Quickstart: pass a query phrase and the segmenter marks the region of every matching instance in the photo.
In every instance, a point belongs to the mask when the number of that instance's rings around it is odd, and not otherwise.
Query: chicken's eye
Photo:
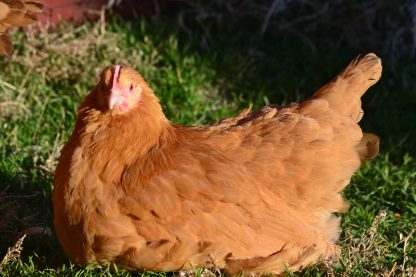
[[[134,87],[132,83],[130,86],[130,91],[132,91]]]

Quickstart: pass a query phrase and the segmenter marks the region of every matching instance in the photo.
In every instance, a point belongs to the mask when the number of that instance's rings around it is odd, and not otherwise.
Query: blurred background
[[[383,77],[363,98],[364,118],[361,125],[364,130],[378,134],[381,138],[381,153],[377,159],[365,165],[356,175],[345,193],[353,208],[342,218],[343,228],[341,243],[343,250],[341,261],[331,265],[320,265],[302,272],[303,276],[316,275],[341,276],[415,274],[416,254],[415,232],[416,202],[416,1],[362,0],[237,0],[174,1],[164,0],[88,0],[43,0],[44,11],[37,26],[10,31],[15,47],[10,57],[0,58],[0,259],[25,234],[24,250],[15,258],[0,264],[0,273],[11,276],[25,274],[109,274],[107,270],[79,269],[66,260],[54,236],[50,195],[53,188],[53,173],[62,146],[72,131],[79,103],[97,81],[97,74],[109,63],[124,62],[139,70],[160,99],[166,114],[174,122],[184,124],[208,124],[237,113],[251,104],[256,108],[269,103],[284,104],[304,99],[332,79],[353,59],[359,55],[374,51],[383,61]],[[129,275],[124,271],[116,274]]]

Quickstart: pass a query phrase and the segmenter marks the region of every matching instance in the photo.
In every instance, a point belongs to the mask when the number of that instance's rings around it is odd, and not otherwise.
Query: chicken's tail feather
[[[378,136],[370,133],[364,133],[362,138],[360,142],[356,147],[357,153],[358,153],[361,160],[362,161],[367,161],[373,159],[379,152],[379,142],[380,140]]]
[[[359,122],[362,118],[363,112],[361,108],[361,101],[360,99],[370,86],[374,85],[379,80],[381,76],[382,67],[380,58],[376,55],[372,53],[359,57],[352,61],[348,67],[330,83],[323,87],[314,94],[313,98],[322,98],[328,101],[332,109],[343,115],[348,116]]]

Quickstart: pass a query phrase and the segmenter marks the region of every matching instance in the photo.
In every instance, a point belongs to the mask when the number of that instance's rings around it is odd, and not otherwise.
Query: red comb
[[[118,82],[120,69],[121,68],[120,65],[115,65],[115,68],[112,81],[112,85],[111,88],[112,88],[116,87]]]

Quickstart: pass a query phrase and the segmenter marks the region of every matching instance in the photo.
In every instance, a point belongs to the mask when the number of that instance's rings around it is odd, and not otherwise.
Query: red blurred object
[[[102,8],[104,8],[108,1],[109,0],[39,0],[44,6],[44,10],[43,14],[39,16],[39,19],[42,23],[49,22],[55,25],[62,21],[70,21],[80,23],[86,20],[93,20],[99,18],[99,13]]]
[[[112,3],[111,7],[113,11],[125,19],[133,19],[143,15],[148,15],[171,14],[176,12],[185,6],[185,2],[182,0],[111,0],[37,0],[45,6],[43,14],[38,17],[42,23],[49,22],[55,25],[62,21],[68,21],[80,23],[84,22],[86,20],[95,20],[99,18],[100,12],[108,3]]]

